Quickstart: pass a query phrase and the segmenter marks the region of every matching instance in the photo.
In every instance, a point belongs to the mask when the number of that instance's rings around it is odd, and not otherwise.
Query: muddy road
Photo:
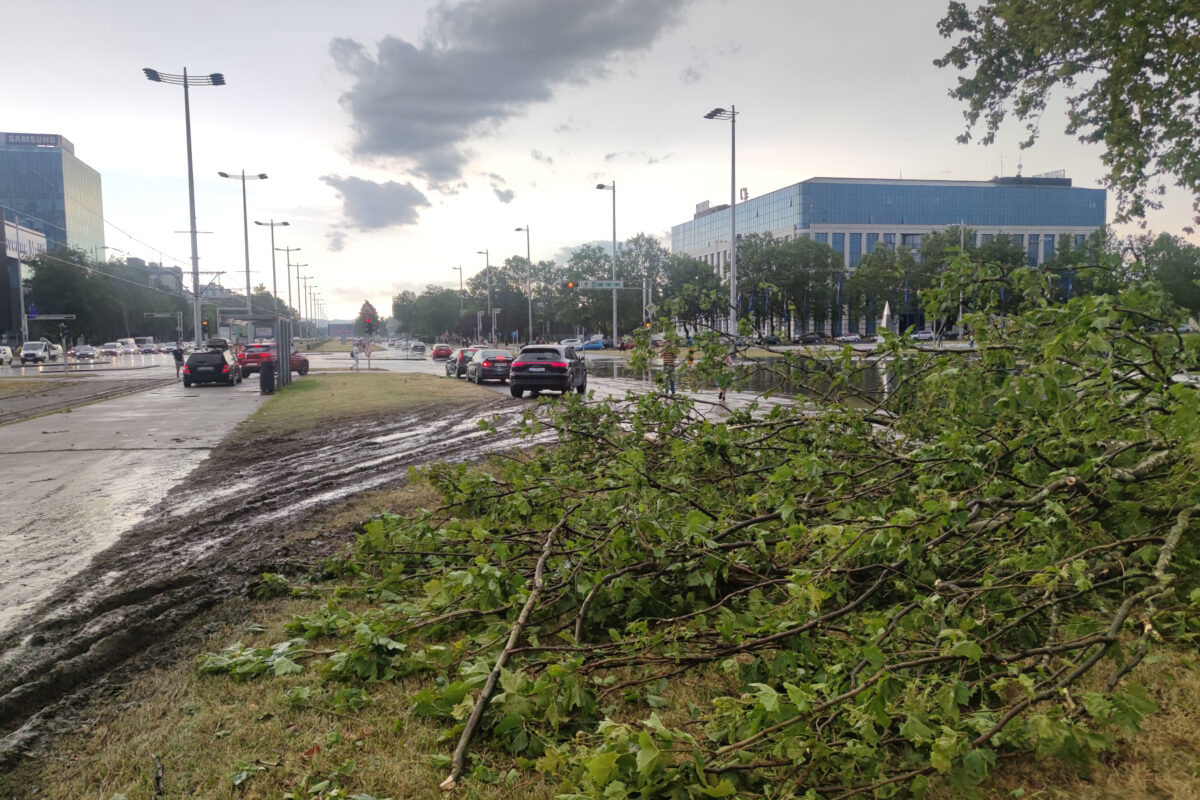
[[[513,434],[526,403],[490,392],[474,405],[453,410],[433,408],[347,423],[334,423],[298,438],[259,442],[251,447],[219,448],[173,486],[169,498],[158,502],[76,569],[71,578],[21,614],[15,624],[0,633],[0,766],[12,763],[69,722],[95,693],[122,682],[155,661],[172,657],[182,645],[195,644],[204,633],[187,624],[207,610],[246,596],[247,586],[263,572],[302,573],[344,545],[346,532],[299,540],[288,535],[299,519],[359,492],[403,483],[408,467],[439,461],[471,460],[490,452],[529,444]],[[500,421],[496,432],[480,431],[477,420],[498,415]]]

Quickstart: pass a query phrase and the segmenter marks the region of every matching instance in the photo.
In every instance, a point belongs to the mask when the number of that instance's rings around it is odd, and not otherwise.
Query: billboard
[[[349,323],[328,323],[328,335],[332,337],[345,336],[353,336],[353,322]]]
[[[5,254],[8,258],[20,258],[24,260],[31,259],[46,250],[46,238],[44,234],[28,228],[18,226],[12,222],[5,220],[3,234]]]

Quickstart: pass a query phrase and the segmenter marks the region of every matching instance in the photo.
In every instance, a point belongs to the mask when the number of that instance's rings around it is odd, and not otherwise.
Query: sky
[[[182,267],[191,286],[183,89],[145,80],[143,66],[170,73],[223,73],[227,85],[189,91],[201,278],[244,292],[246,272],[241,184],[217,173],[269,175],[246,183],[251,284],[273,286],[287,300],[285,262],[290,258],[333,318],[352,318],[365,299],[387,314],[394,294],[434,284],[451,287],[505,258],[526,255],[526,225],[532,259],[567,259],[573,247],[612,240],[613,194],[594,187],[615,182],[617,239],[646,233],[669,245],[670,227],[690,219],[698,202],[729,202],[731,156],[730,123],[703,119],[710,108],[735,106],[737,185],[755,196],[816,176],[972,180],[1064,170],[1077,187],[1102,187],[1100,149],[1063,134],[1063,103],[1051,102],[1037,145],[1022,153],[1023,124],[1010,120],[991,147],[955,142],[964,129],[963,106],[947,95],[958,74],[932,65],[951,45],[936,32],[947,0],[474,0],[230,1],[185,5],[171,0],[44,0],[7,7],[1,129],[13,132],[62,134],[101,176],[109,257],[132,256]],[[1147,228],[1179,235],[1192,218],[1189,195],[1172,188]],[[270,229],[252,221],[288,221],[275,229],[276,261],[272,277]]]

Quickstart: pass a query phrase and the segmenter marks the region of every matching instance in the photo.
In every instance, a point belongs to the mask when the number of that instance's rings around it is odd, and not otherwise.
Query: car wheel
[[[183,382],[183,386],[186,388],[190,388],[192,384],[191,380],[186,378],[184,378]]]
[[[302,376],[307,375],[309,370],[309,363],[305,362],[301,364],[298,373]]]
[[[522,398],[524,393],[522,389],[515,385],[510,385],[510,393],[512,397],[517,398]]]
[[[586,376],[582,383],[576,389],[577,393],[583,395],[586,391],[587,383]]]

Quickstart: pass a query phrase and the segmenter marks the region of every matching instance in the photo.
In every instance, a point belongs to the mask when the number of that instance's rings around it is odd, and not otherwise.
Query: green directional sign
[[[577,288],[582,289],[641,289],[641,283],[632,283],[627,285],[625,281],[617,280],[585,280],[577,282]]]

